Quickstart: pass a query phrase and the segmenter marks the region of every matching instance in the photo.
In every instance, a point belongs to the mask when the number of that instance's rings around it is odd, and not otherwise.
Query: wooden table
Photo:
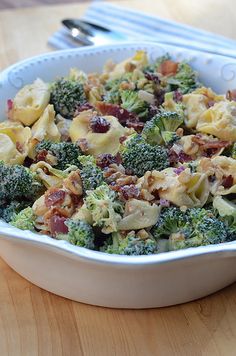
[[[143,356],[156,355],[160,356],[185,355],[204,355],[225,356],[236,355],[236,284],[206,298],[180,306],[151,310],[114,310],[90,306],[70,301],[47,292],[29,283],[8,267],[4,262],[0,259],[0,356],[10,355],[15,356],[62,356],[110,356],[137,355]],[[67,16],[72,17],[82,15],[88,5],[84,3],[79,5],[65,5],[13,10],[7,10],[0,12],[0,69],[20,59],[50,50],[46,44],[47,39],[51,33],[58,29],[60,19]],[[234,0],[199,0],[195,2],[184,0],[156,0],[130,1],[119,1],[120,4],[172,19],[223,34],[236,39],[235,27],[236,15],[234,8]]]

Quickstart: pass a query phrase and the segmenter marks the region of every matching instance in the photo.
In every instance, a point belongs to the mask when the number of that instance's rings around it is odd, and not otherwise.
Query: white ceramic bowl
[[[17,272],[33,283],[56,294],[81,302],[108,307],[123,308],[146,308],[166,306],[186,302],[212,293],[228,285],[236,280],[236,242],[189,249],[148,256],[125,256],[111,255],[73,246],[64,241],[58,241],[48,237],[16,229],[0,221],[0,255]],[[118,45],[76,49],[56,52],[42,55],[17,63],[1,73],[0,82],[0,114],[2,121],[5,117],[5,103],[7,99],[12,98],[23,85],[32,82],[39,76],[46,81],[50,81],[61,75],[66,75],[70,67],[78,67],[87,72],[100,71],[106,60],[110,58],[119,61],[130,56],[138,49],[143,49],[147,51],[151,60],[168,52],[178,60],[187,59],[200,74],[200,79],[218,92],[224,92],[228,89],[236,88],[236,61],[225,57],[215,56],[204,53],[151,43],[126,43]]]

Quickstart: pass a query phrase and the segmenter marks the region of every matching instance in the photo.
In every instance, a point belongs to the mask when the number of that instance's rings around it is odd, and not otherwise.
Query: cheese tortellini
[[[177,174],[174,168],[168,168],[162,171],[157,171],[147,172],[143,177],[139,179],[138,185],[141,187],[145,187],[146,181],[148,181],[148,188],[151,193],[157,191],[161,199],[167,200],[176,205],[180,207],[184,206],[189,208],[198,207],[202,207],[206,202],[208,198],[209,194],[209,187],[208,176],[203,173],[191,173],[189,169],[185,169],[181,174]]]
[[[125,206],[125,210],[123,219],[118,223],[118,230],[134,230],[141,229],[152,226],[157,222],[160,212],[160,207],[155,204],[151,205],[149,202],[135,199],[130,199]]]
[[[42,140],[47,140],[55,142],[59,142],[61,135],[57,126],[55,122],[55,112],[53,106],[54,105],[48,105],[39,119],[33,126],[31,130],[32,132],[32,137],[30,145],[29,156],[29,157],[34,158],[35,153],[34,150],[35,145],[39,142],[44,141]]]
[[[13,164],[23,164],[25,158],[28,154],[28,149],[29,141],[31,137],[31,131],[29,127],[24,127],[19,123],[9,121],[5,121],[0,124],[0,159],[6,163]]]
[[[209,88],[202,87],[198,89],[197,89],[193,92],[189,94],[184,95],[183,98],[183,102],[186,108],[186,110],[185,125],[189,128],[195,128],[201,116],[208,108],[209,103],[214,102],[218,102],[222,100],[224,100],[224,96],[217,95]]]
[[[206,174],[208,176],[214,177],[210,186],[210,190],[213,195],[226,195],[236,193],[236,160],[229,157],[221,156],[217,156],[211,159],[207,158],[202,158],[199,163],[198,172]],[[224,182],[229,176],[230,181],[229,188]]]
[[[33,124],[41,115],[49,102],[50,97],[50,93],[49,84],[45,83],[40,79],[36,79],[33,83],[25,86],[18,92],[13,101],[13,107],[10,114],[12,119],[13,120],[22,122],[24,125],[29,126]]]
[[[236,102],[232,101],[225,100],[215,104],[207,110],[201,114],[198,120],[196,127],[197,130],[204,133],[211,134],[223,140],[230,141],[236,141]]]
[[[90,128],[90,120],[95,114],[90,110],[89,110],[81,113],[81,114],[74,118],[69,130],[70,136],[73,143],[81,139],[86,139],[88,144],[88,148],[87,153],[96,156],[100,154],[109,153],[114,155],[118,152],[120,144],[119,138],[125,134],[126,130],[119,122],[116,117],[110,116],[103,116],[110,124],[109,130],[105,133],[97,133],[93,132]]]

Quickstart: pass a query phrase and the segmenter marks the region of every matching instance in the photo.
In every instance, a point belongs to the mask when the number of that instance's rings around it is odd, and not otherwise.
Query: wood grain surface
[[[184,355],[236,356],[236,284],[229,287],[211,296],[183,305],[160,309],[144,310],[116,310],[90,306],[70,301],[47,292],[33,285],[21,277],[0,260],[0,356],[114,356],[133,355],[148,356],[156,355],[161,356]],[[50,50],[46,43],[48,37],[59,28],[59,22],[63,17],[80,16],[89,4],[81,4],[64,5],[12,10],[5,10],[0,12],[0,69],[4,68],[15,61]],[[122,0],[119,4],[155,14],[236,38],[236,34],[234,30],[236,19],[236,12],[229,10],[234,8],[234,0],[199,0],[195,2],[184,0],[144,0]]]

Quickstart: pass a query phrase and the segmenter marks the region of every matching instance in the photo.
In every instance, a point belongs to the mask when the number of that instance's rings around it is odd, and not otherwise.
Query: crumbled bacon
[[[234,182],[233,176],[231,175],[230,175],[226,177],[223,177],[222,184],[223,187],[226,188],[231,188]]]
[[[68,228],[65,224],[65,221],[68,219],[62,216],[56,215],[52,215],[49,222],[49,226],[52,236],[56,237],[55,236],[60,233],[65,234],[69,233],[68,232]]]
[[[83,204],[83,199],[82,197],[72,193],[70,195],[74,206],[77,208],[80,208]]]
[[[136,132],[141,133],[143,129],[144,125],[144,123],[139,121],[136,122],[134,121],[127,120],[126,125],[129,128],[133,128]]]
[[[236,101],[236,89],[231,89],[233,90],[228,90],[226,94],[226,98],[231,101]]]
[[[200,146],[200,150],[203,152],[202,155],[207,157],[211,157],[217,153],[218,153],[221,148],[225,148],[229,146],[230,144],[230,142],[226,141],[212,140],[208,140],[204,139],[201,134],[197,134],[192,137],[192,141]]]
[[[168,76],[175,75],[177,73],[178,67],[178,63],[171,60],[164,60],[159,66],[157,70],[160,73],[164,76]]]
[[[142,128],[143,128],[143,123],[140,122],[138,116],[133,113],[131,113],[125,109],[122,108],[118,105],[99,101],[101,102],[96,102],[96,106],[99,111],[102,115],[111,115],[117,118],[120,123],[125,126],[129,127],[133,127],[133,128],[138,130]]]
[[[57,188],[52,188],[48,190],[45,195],[45,205],[50,208],[52,206],[61,204],[64,201],[66,193],[62,190]]]

